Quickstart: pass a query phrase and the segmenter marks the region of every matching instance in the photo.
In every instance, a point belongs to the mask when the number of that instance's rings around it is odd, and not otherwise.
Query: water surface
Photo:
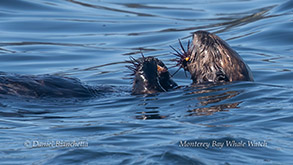
[[[288,164],[293,162],[292,156],[293,142],[292,130],[293,88],[292,10],[293,4],[292,0],[226,0],[222,1],[210,0],[193,1],[189,0],[176,1],[116,0],[39,0],[31,1],[27,0],[7,1],[2,0],[0,4],[0,71],[4,72],[31,75],[48,74],[74,77],[89,85],[96,86],[106,85],[113,88],[114,92],[88,99],[70,98],[58,98],[38,99],[0,96],[0,161],[4,164],[180,164]],[[131,96],[131,73],[125,66],[129,56],[140,57],[140,50],[147,56],[155,56],[162,60],[170,69],[171,74],[175,72],[172,51],[169,45],[178,47],[178,38],[186,44],[191,37],[191,33],[198,30],[206,30],[215,33],[225,40],[238,52],[251,68],[255,82],[239,82],[218,86],[189,87],[191,80],[181,71],[175,75],[174,80],[183,87],[173,91],[147,96]],[[234,141],[239,145],[227,146]],[[247,145],[253,142],[254,146]],[[221,143],[225,144],[222,148]]]

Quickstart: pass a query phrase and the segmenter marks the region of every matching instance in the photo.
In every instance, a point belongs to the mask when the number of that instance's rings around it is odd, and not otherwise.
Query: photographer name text
[[[62,148],[79,147],[88,147],[88,142],[86,141],[74,141],[76,140],[70,141],[58,140],[46,141],[32,140],[30,141],[28,140],[24,142],[24,146],[28,148]]]

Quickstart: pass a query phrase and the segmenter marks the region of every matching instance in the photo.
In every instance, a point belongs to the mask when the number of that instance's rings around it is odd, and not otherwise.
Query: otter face
[[[157,58],[151,57],[143,57],[139,59],[135,59],[133,58],[132,57],[131,62],[134,66],[129,66],[127,67],[133,71],[134,79],[133,83],[132,94],[150,94],[158,92],[164,92],[177,86],[177,84],[172,80],[167,68],[162,61],[158,60]]]

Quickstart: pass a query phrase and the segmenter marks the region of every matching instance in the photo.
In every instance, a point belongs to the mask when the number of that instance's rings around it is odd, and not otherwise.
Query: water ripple
[[[49,74],[79,78],[84,84],[95,87],[108,86],[113,91],[98,98],[43,98],[39,99],[18,97],[0,96],[0,128],[1,138],[0,161],[5,164],[91,164],[244,164],[290,164],[292,160],[292,106],[293,79],[292,36],[292,0],[275,1],[271,0],[225,0],[221,1],[211,0],[200,0],[196,2],[189,0],[178,1],[120,0],[95,1],[91,0],[41,0],[35,1],[22,0],[18,1],[0,1],[0,36],[0,71],[6,73],[16,73],[30,75]],[[132,76],[128,76],[130,72],[125,66],[129,57],[140,58],[142,51],[145,56],[154,56],[159,58],[168,66],[171,73],[176,71],[173,55],[169,45],[177,47],[179,38],[185,45],[191,38],[191,34],[197,30],[207,30],[215,33],[225,40],[237,51],[250,67],[256,82],[239,82],[216,85],[205,85],[191,86],[190,74],[186,77],[182,69],[172,78],[181,86],[174,90],[166,93],[132,96],[131,91]],[[212,142],[225,143],[234,141],[240,143],[256,142],[266,142],[264,146],[243,147],[227,146],[220,148],[216,146],[203,147],[204,143],[212,145]],[[179,146],[186,141],[190,143],[186,146]],[[78,146],[79,141],[86,145]],[[223,157],[224,153],[230,157]]]

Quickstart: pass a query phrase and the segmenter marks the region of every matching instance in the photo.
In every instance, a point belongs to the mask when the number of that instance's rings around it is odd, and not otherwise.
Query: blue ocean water
[[[0,97],[0,164],[292,164],[293,160],[293,96],[293,47],[293,26],[292,0],[197,0],[166,1],[142,0],[23,0],[0,0],[0,71],[28,75],[51,74],[78,78],[86,84],[94,86],[110,86],[114,91],[97,98],[84,99],[72,98],[52,98],[48,99],[13,97]],[[172,51],[169,45],[179,47],[178,38],[185,44],[191,39],[191,33],[198,30],[205,30],[215,33],[229,43],[232,48],[236,50],[251,68],[255,82],[239,82],[218,86],[191,87],[190,77],[185,77],[183,70],[175,75],[174,80],[183,87],[173,91],[147,96],[141,95],[135,96],[131,95],[131,73],[125,66],[130,56],[138,59],[141,50],[145,56],[154,56],[160,59],[170,68],[171,73],[175,73]]]

